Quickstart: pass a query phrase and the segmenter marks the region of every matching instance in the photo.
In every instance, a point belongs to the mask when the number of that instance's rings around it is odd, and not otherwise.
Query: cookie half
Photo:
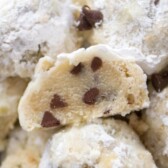
[[[63,125],[78,123],[100,117],[105,117],[117,114],[121,114],[123,116],[134,110],[138,110],[148,106],[149,102],[148,97],[148,92],[146,86],[146,76],[141,69],[133,60],[125,58],[124,59],[109,47],[105,45],[96,45],[98,46],[93,46],[87,49],[80,49],[70,54],[64,54],[58,55],[56,60],[48,57],[45,57],[40,60],[37,66],[33,79],[29,84],[19,104],[19,117],[22,127],[27,130],[31,130],[35,128],[39,128],[43,127],[47,128],[52,127],[57,127]]]

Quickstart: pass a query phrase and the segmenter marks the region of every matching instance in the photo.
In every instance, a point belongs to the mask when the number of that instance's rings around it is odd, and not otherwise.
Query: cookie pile
[[[13,1],[3,0],[0,4],[0,67],[0,132],[0,167],[5,168],[133,168],[168,168],[168,71],[167,67],[168,63],[168,0],[162,0],[65,0],[11,0]]]

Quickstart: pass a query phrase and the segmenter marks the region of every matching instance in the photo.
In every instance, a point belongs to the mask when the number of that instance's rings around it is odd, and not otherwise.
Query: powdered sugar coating
[[[46,1],[42,0],[12,0],[10,1],[4,0],[0,2],[1,9],[0,14],[0,62],[1,68],[0,73],[1,77],[13,76],[18,75],[22,77],[31,77],[35,65],[40,57],[45,56],[43,55],[48,54],[51,56],[63,52],[73,51],[77,46],[78,39],[73,26],[73,9],[72,5],[71,0],[56,0],[58,1],[50,0]]]
[[[19,166],[19,167],[30,168],[37,168],[39,164],[39,161],[43,152],[46,142],[51,135],[54,131],[47,131],[49,132],[41,131],[36,131],[29,133],[28,133],[24,131],[19,128],[16,128],[10,135],[8,145],[6,151],[5,156],[2,162],[1,168],[9,168],[13,167],[15,168]]]
[[[89,0],[85,0],[85,3],[93,9],[98,9],[103,13],[104,17],[103,23],[101,27],[93,29],[93,33],[91,34],[89,42],[92,44],[96,44],[101,43],[110,45],[112,48],[121,49],[128,49],[133,47],[137,49],[142,54],[138,57],[135,57],[137,61],[141,63],[142,67],[147,74],[151,74],[159,71],[165,67],[168,63],[167,59],[168,57],[167,37],[168,33],[168,26],[167,22],[168,16],[168,0],[160,0],[156,6],[153,0],[121,0],[117,1],[113,0],[106,0],[108,1],[100,0],[95,1]],[[83,5],[83,2],[80,3]]]
[[[168,88],[165,88],[161,93],[157,93],[154,91],[152,91],[150,98],[151,102],[150,106],[145,112],[143,116],[143,121],[147,124],[148,128],[142,135],[142,138],[146,147],[150,150],[153,155],[155,160],[158,165],[159,166],[165,168],[167,167],[168,163],[167,158],[168,160],[168,142],[167,144],[168,136],[168,113],[167,115],[168,108],[167,104],[168,98]]]
[[[149,166],[152,168],[156,167],[149,152],[142,146],[139,140],[132,130],[124,123],[119,121],[107,120],[99,121],[99,123],[94,123],[77,127],[66,129],[54,135],[52,139],[48,143],[46,150],[41,160],[39,168],[45,168],[54,167],[52,168],[65,167],[63,168],[72,167],[81,168],[86,166],[91,167],[99,168],[104,167],[109,168],[113,167],[117,168],[132,167],[146,168]],[[128,131],[130,133],[127,135]]]

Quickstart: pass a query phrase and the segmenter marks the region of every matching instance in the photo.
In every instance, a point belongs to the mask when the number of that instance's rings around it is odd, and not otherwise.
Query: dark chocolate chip
[[[129,121],[129,119],[118,114],[115,115],[111,117],[115,119],[115,120],[119,120],[124,121],[128,123]]]
[[[100,11],[96,10],[91,10],[88,6],[84,5],[86,6],[83,6],[82,11],[78,20],[79,21],[79,25],[77,27],[80,31],[87,30],[89,30],[96,26],[96,23],[99,23],[98,27],[99,26],[103,23],[100,22],[103,20],[103,15]]]
[[[96,71],[102,66],[102,60],[100,58],[96,57],[94,57],[91,64],[91,67],[94,73]]]
[[[41,124],[42,127],[50,127],[59,126],[60,125],[60,121],[53,116],[51,112],[47,111],[44,113],[44,114]]]
[[[87,6],[85,5],[82,10],[86,18],[86,19],[91,26],[94,27],[95,27],[95,24],[98,23],[102,24],[99,22],[103,21],[103,14],[98,10],[92,10]]]
[[[83,31],[84,30],[88,30],[92,29],[92,27],[86,19],[85,15],[82,13],[81,12],[79,19],[78,18],[79,23],[78,27],[77,25],[78,30]]]
[[[76,67],[75,65],[71,71],[71,73],[75,75],[79,74],[82,70],[83,66],[80,62]]]
[[[87,104],[91,105],[95,104],[96,101],[99,94],[99,90],[96,88],[92,88],[86,92],[83,97],[83,101]]]
[[[160,73],[156,74],[153,74],[151,77],[151,81],[154,88],[157,92],[161,92],[162,90],[168,86],[168,71],[164,71],[166,72],[163,72],[159,74]]]
[[[155,5],[159,5],[157,4],[161,1],[159,0],[155,0],[154,3]]]
[[[67,103],[63,101],[59,95],[57,94],[55,94],[52,99],[50,103],[50,107],[53,109],[66,107],[67,105]]]

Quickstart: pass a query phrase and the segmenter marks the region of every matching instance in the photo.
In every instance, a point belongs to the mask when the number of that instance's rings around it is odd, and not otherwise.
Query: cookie
[[[80,42],[77,36],[76,31],[73,25],[74,20],[73,15],[74,7],[73,9],[71,0],[46,0],[48,1],[39,0],[33,1],[35,0],[11,0],[10,3],[6,0],[0,2],[1,9],[0,16],[0,64],[1,68],[0,73],[0,77],[4,78],[10,76],[31,77],[33,73],[36,64],[40,58],[47,54],[51,56],[64,52],[69,52],[75,50],[78,46]]]
[[[84,13],[95,13],[92,11],[98,11],[102,14],[103,18],[100,22],[96,22],[96,18],[95,20],[96,24],[101,23],[101,26],[93,26],[87,39],[90,44],[92,45],[101,43],[106,44],[116,49],[121,49],[125,50],[130,49],[136,50],[140,51],[137,57],[137,52],[133,55],[135,58],[137,63],[142,66],[145,72],[150,75],[155,72],[158,72],[164,68],[168,63],[167,59],[168,57],[167,53],[168,51],[167,43],[168,29],[168,24],[166,20],[168,19],[168,0],[159,0],[156,4],[155,0],[137,0],[129,1],[121,0],[117,1],[113,0],[86,0],[77,2],[76,3],[81,6],[80,14],[78,14],[78,19],[75,19],[80,23],[76,26],[79,27],[79,31],[81,31],[80,25],[86,20],[91,17]],[[88,31],[86,28],[83,32],[83,37]],[[86,17],[82,21],[81,15]],[[84,7],[87,5],[89,8]],[[125,56],[125,54],[122,55]]]
[[[32,167],[30,168],[38,168],[39,160],[39,156],[36,151],[32,149],[27,149],[29,150],[19,150],[13,154],[12,154],[8,156],[7,157],[2,164],[1,168],[28,168]]]
[[[20,167],[25,168],[37,168],[39,164],[39,161],[43,152],[45,145],[46,142],[51,135],[53,131],[44,132],[42,131],[36,131],[29,133],[28,133],[24,131],[20,129],[22,128],[16,128],[11,134],[10,136],[8,145],[5,157],[3,161],[2,162],[1,168],[16,168]]]
[[[39,60],[33,79],[29,84],[19,104],[19,117],[21,125],[25,130],[32,130],[36,128],[42,128],[57,127],[62,125],[73,124],[91,120],[100,117],[105,117],[117,114],[121,114],[123,116],[129,113],[133,110],[141,109],[148,106],[149,102],[148,97],[148,92],[146,86],[146,76],[141,69],[133,60],[121,58],[118,54],[109,47],[104,45],[99,45],[84,49],[80,49],[70,54],[64,54],[58,55],[56,60],[46,57]]]
[[[128,126],[125,122],[112,120],[111,118],[106,120],[100,120],[94,123],[91,123],[87,125],[83,125],[78,127],[73,127],[65,129],[58,133],[54,135],[50,141],[49,141],[40,163],[39,168],[55,168],[62,167],[66,168],[73,167],[83,168],[102,167],[106,168],[117,167],[127,167],[152,168],[156,168],[155,164],[150,153],[146,150],[139,140],[137,136]]]
[[[168,116],[167,112],[168,106],[168,88],[167,86],[164,90],[159,93],[155,92],[157,91],[152,91],[150,95],[150,102],[151,100],[150,106],[145,112],[143,115],[143,122],[147,125],[147,129],[143,132],[143,135],[141,132],[141,138],[143,141],[148,150],[151,152],[155,160],[159,167],[167,168],[168,166],[168,146],[167,142],[168,136]]]
[[[1,140],[6,137],[9,132],[13,127],[18,115],[17,110],[19,100],[23,93],[27,85],[27,81],[17,77],[9,78],[8,78],[2,81],[0,81],[0,119],[0,138]]]

